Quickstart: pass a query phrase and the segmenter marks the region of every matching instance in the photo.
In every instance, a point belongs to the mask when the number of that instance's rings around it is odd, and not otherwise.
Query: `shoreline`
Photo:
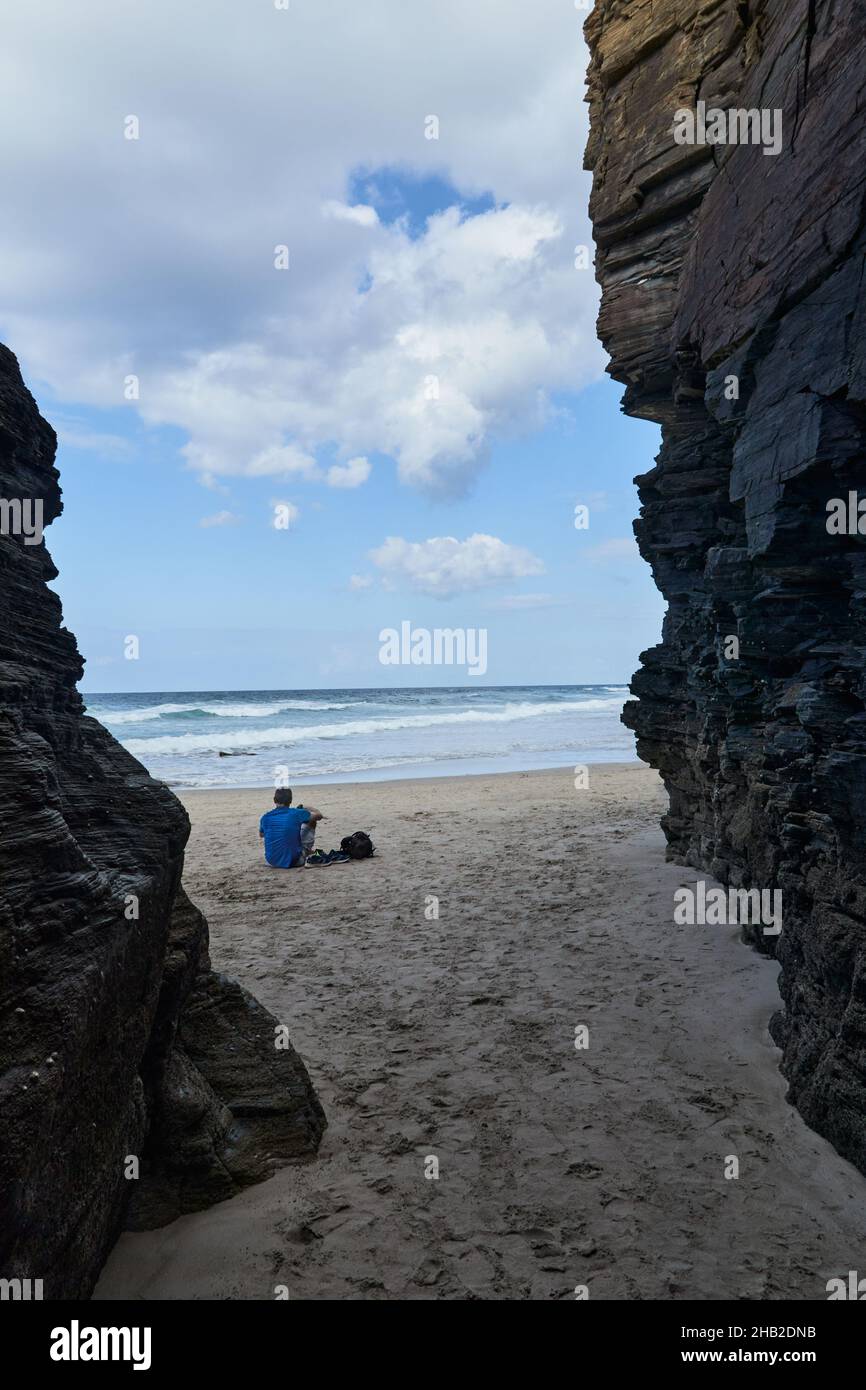
[[[404,787],[419,784],[448,782],[461,783],[468,779],[520,777],[538,776],[545,777],[565,773],[573,777],[574,762],[570,760],[556,766],[492,771],[479,770],[470,772],[395,776],[386,775],[354,779],[351,775],[332,778],[330,774],[322,774],[322,781],[315,778],[299,778],[291,783],[293,791],[309,786],[329,788],[361,787],[394,783]],[[199,787],[184,787],[166,783],[182,803],[186,797],[200,797],[223,793],[250,793],[273,792],[273,782],[258,785]],[[636,757],[631,760],[608,761],[585,764],[590,768],[600,771],[618,769],[626,772],[630,770],[652,772],[649,766]]]
[[[103,1270],[95,1299],[273,1299],[279,1285],[294,1299],[569,1299],[584,1284],[593,1299],[826,1299],[826,1281],[857,1267],[866,1237],[866,1180],[790,1108],[767,1023],[778,1006],[777,965],[741,942],[736,928],[674,926],[674,891],[707,876],[667,861],[658,819],[667,804],[657,773],[639,763],[595,765],[584,791],[560,771],[331,786],[317,803],[326,816],[316,840],[325,849],[354,829],[367,828],[378,848],[375,859],[283,874],[264,871],[256,829],[265,802],[259,789],[190,792],[184,799],[193,820],[184,885],[209,918],[213,966],[246,986],[290,1030],[330,1122],[317,1159],[158,1230],[122,1234]],[[740,1177],[726,1181],[725,1165],[735,1155]],[[588,1048],[576,1049],[576,1028],[588,1028]],[[432,1155],[439,1164],[436,1182],[425,1173]]]

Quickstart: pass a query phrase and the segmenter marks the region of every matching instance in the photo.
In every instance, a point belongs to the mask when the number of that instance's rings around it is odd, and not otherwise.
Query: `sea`
[[[619,722],[628,687],[617,685],[544,686],[173,692],[85,694],[87,712],[102,723],[153,775],[178,789],[290,785],[294,782],[358,781],[542,769],[636,758],[633,735]]]

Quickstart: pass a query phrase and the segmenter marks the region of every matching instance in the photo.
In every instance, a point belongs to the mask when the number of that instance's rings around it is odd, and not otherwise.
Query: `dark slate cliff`
[[[9,502],[42,500],[46,526],[61,510],[53,431],[40,416],[9,351],[0,347],[0,766],[0,1277],[42,1279],[46,1299],[88,1296],[120,1225],[151,1226],[225,1197],[284,1163],[313,1155],[326,1122],[302,1062],[293,1050],[275,1047],[275,1020],[237,985],[210,970],[206,922],[182,891],[181,874],[189,823],[179,802],[85,713],[75,687],[83,669],[73,636],[62,627],[60,600],[46,585],[57,573],[43,544],[27,544]],[[140,1178],[132,1178],[129,1155],[140,1159]]]
[[[866,30],[859,0],[599,0],[585,27],[591,48],[589,168],[595,173],[592,208],[603,297],[598,329],[612,357],[611,374],[626,385],[625,411],[661,423],[663,442],[655,469],[640,479],[639,545],[669,605],[661,644],[643,655],[624,721],[637,732],[639,755],[661,771],[671,802],[664,824],[672,858],[709,871],[725,884],[782,890],[783,930],[778,940],[783,1008],[772,1022],[793,1100],[808,1121],[866,1170],[866,537],[828,533],[827,503],[866,491],[866,223]],[[783,138],[778,156],[751,145],[677,145],[673,113],[701,101],[714,108],[781,109]],[[748,933],[764,949],[774,949],[759,929]]]

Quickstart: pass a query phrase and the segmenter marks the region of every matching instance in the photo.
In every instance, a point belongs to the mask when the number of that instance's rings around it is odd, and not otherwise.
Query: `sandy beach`
[[[866,1181],[789,1108],[766,1023],[777,1005],[776,966],[740,943],[735,928],[673,926],[673,893],[700,875],[666,861],[658,820],[666,801],[657,775],[638,763],[590,767],[588,789],[575,789],[572,770],[295,788],[295,797],[324,811],[317,844],[327,850],[353,829],[368,829],[380,853],[367,862],[284,872],[264,868],[256,827],[271,794],[249,790],[180,793],[193,824],[184,883],[209,918],[213,964],[245,984],[292,1032],[330,1122],[317,1162],[286,1170],[230,1201],[152,1232],[123,1235],[103,1271],[97,1299],[273,1299],[279,1285],[293,1298],[573,1299],[579,1285],[594,1299],[826,1299],[826,1280],[862,1267],[866,1258]],[[575,1048],[575,1029],[588,1027],[588,1048]],[[730,1155],[739,1159],[739,1178],[724,1178]]]

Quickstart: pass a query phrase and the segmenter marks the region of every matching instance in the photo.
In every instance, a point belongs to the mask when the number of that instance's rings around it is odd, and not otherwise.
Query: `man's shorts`
[[[298,866],[303,866],[307,855],[313,851],[315,838],[315,826],[308,822],[300,827],[299,834],[301,845],[301,855],[297,863]]]

